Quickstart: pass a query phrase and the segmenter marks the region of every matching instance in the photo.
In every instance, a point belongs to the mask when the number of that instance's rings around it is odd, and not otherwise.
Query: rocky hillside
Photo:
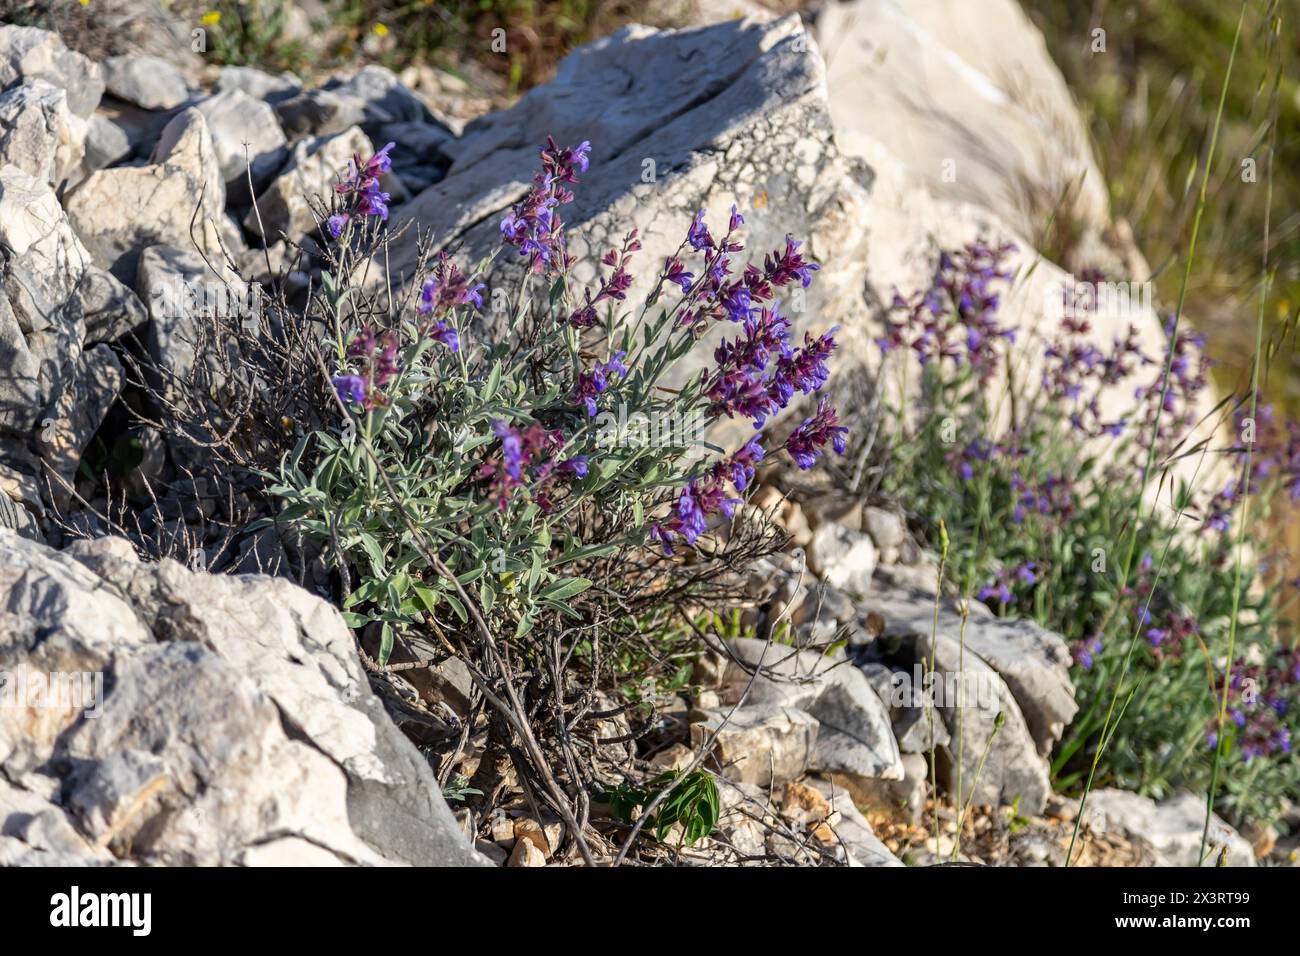
[[[481,816],[463,794],[484,732],[471,672],[443,653],[378,666],[374,633],[353,632],[341,616],[327,555],[273,529],[247,530],[259,503],[202,480],[202,451],[142,424],[187,381],[218,382],[232,374],[204,330],[215,296],[250,302],[272,284],[299,293],[321,285],[321,206],[350,162],[392,142],[390,279],[400,290],[431,251],[477,261],[500,244],[499,218],[526,195],[538,143],[590,141],[590,168],[566,216],[578,280],[594,281],[596,257],[635,227],[646,262],[669,259],[698,209],[718,223],[739,206],[754,249],[775,248],[794,233],[821,270],[796,310],[840,331],[835,374],[867,400],[878,364],[872,347],[896,294],[926,287],[941,252],[979,241],[1016,244],[1003,313],[1029,342],[1051,334],[1043,304],[1087,267],[1146,276],[1140,251],[1114,222],[1079,117],[1041,39],[1015,2],[857,0],[829,7],[812,23],[765,13],[666,31],[631,25],[579,49],[509,108],[455,123],[386,69],[372,64],[317,85],[236,65],[203,74],[154,52],[89,59],[37,27],[0,28],[0,863],[547,865],[579,861],[559,817],[520,789]],[[1052,754],[1079,710],[1066,640],[1031,621],[1003,618],[939,585],[939,559],[908,526],[905,503],[868,502],[830,481],[792,486],[771,479],[749,500],[787,535],[787,547],[745,569],[738,626],[693,660],[687,689],[665,695],[652,737],[610,712],[607,732],[646,773],[704,767],[716,782],[719,806],[712,834],[670,857],[688,864],[919,865],[954,858],[1005,865],[1061,865],[1079,805],[1052,792]],[[1107,789],[1090,795],[1075,856],[1086,865],[1196,865],[1204,797],[1180,793],[1161,801]],[[1035,251],[1037,226],[1063,193],[1078,236],[1056,263]],[[1262,852],[1216,816],[1210,840],[1216,860],[1250,866]],[[434,731],[472,755],[443,799]],[[1091,332],[1100,344],[1124,334],[1133,314],[1098,312]],[[1159,354],[1164,332],[1149,307],[1135,323],[1142,347]],[[488,295],[523,272],[500,256],[487,277]],[[922,681],[949,689],[922,707]],[[626,294],[644,298],[652,279],[642,276]]]

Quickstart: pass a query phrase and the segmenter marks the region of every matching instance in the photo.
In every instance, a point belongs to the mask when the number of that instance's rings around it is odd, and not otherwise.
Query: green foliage
[[[1088,771],[1125,658],[1133,647],[1122,719],[1105,750],[1095,786],[1117,786],[1161,798],[1183,789],[1204,794],[1210,787],[1213,748],[1206,743],[1216,716],[1233,605],[1235,524],[1240,514],[1203,490],[1174,481],[1163,443],[1151,489],[1161,488],[1155,503],[1136,500],[1148,440],[1140,423],[1147,422],[1160,390],[1152,389],[1119,419],[1139,425],[1114,438],[1081,435],[1072,402],[1050,398],[1046,387],[983,383],[970,367],[932,361],[923,366],[915,415],[892,414],[884,489],[909,507],[918,530],[934,545],[946,523],[951,574],[963,593],[985,600],[997,614],[1028,617],[1064,635],[1075,654],[1072,674],[1080,710],[1054,755],[1052,771],[1056,787],[1077,793]],[[1288,651],[1279,635],[1278,590],[1263,574],[1263,554],[1244,554],[1233,674],[1239,677],[1248,663],[1260,664],[1254,709],[1243,706],[1234,687],[1230,706],[1250,719],[1271,718],[1264,701],[1291,702],[1278,724],[1294,736],[1300,729],[1296,684],[1267,662]],[[1229,720],[1230,748],[1218,810],[1234,821],[1274,819],[1284,800],[1300,791],[1300,770],[1287,752],[1253,756],[1242,744],[1246,731]],[[1265,525],[1276,482],[1253,487],[1251,524]],[[1105,386],[1115,395],[1132,394],[1132,383]],[[1127,553],[1132,523],[1140,513],[1134,549]],[[1201,464],[1206,472],[1217,464],[1212,456]],[[1010,405],[1016,418],[998,417]]]
[[[254,0],[250,2],[232,2],[228,0],[217,0],[199,20],[200,27],[205,31],[206,52],[217,63],[244,66],[256,66],[264,69],[300,71],[308,64],[308,55],[301,42],[284,38],[289,16],[289,5],[281,0]]]
[[[645,515],[660,503],[665,492],[685,484],[697,467],[683,446],[601,445],[601,430],[569,402],[560,381],[575,378],[576,339],[548,315],[549,332],[530,347],[514,352],[507,344],[481,345],[454,354],[422,333],[413,319],[399,320],[406,345],[400,352],[402,372],[386,390],[386,404],[366,412],[354,412],[334,430],[305,435],[285,462],[269,491],[284,501],[284,511],[256,526],[291,523],[314,539],[339,546],[360,579],[344,602],[347,623],[357,629],[375,621],[382,629],[381,663],[385,662],[396,632],[432,619],[451,629],[469,619],[455,585],[430,568],[401,516],[404,511],[490,618],[500,621],[505,634],[526,635],[542,613],[578,619],[573,605],[593,582],[572,570],[644,539]],[[572,482],[554,504],[523,496],[503,506],[486,490],[480,470],[498,438],[494,422],[524,425],[540,421],[566,432],[565,455],[590,459],[588,475]],[[694,404],[699,384],[668,400],[655,397],[655,384],[680,349],[672,347],[641,369],[620,393],[633,411],[651,417]],[[343,332],[343,293],[326,283],[327,303],[336,325],[335,361],[344,369],[351,335]],[[542,363],[559,372],[541,381],[535,373]],[[581,536],[583,526],[597,528],[597,541]]]
[[[550,79],[558,60],[576,47],[631,21],[653,25],[679,25],[680,10],[663,10],[644,0],[622,0],[614,4],[583,0],[456,0],[435,4],[389,0],[335,0],[336,21],[346,31],[350,43],[356,43],[379,24],[398,41],[384,59],[394,68],[418,58],[443,63],[468,55],[507,80],[512,94]]]
[[[469,781],[465,776],[459,775],[447,783],[442,789],[442,795],[447,801],[464,802],[469,796],[481,796],[483,791],[469,786]]]
[[[675,824],[681,824],[683,845],[692,845],[712,833],[720,818],[720,800],[713,777],[705,770],[696,770],[686,775],[677,770],[669,770],[642,785],[622,783],[604,796],[615,815],[624,822],[631,823],[638,808],[646,808],[665,788],[670,788],[667,796],[659,805],[646,823],[645,830],[661,843]]]

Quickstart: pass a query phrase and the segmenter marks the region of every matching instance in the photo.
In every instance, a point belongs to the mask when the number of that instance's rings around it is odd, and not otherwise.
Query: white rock
[[[855,805],[849,791],[828,781],[811,778],[806,783],[826,797],[837,817],[830,825],[834,834],[848,852],[848,865],[860,867],[893,867],[905,865],[875,835],[869,823]]]
[[[112,56],[103,61],[105,84],[108,92],[120,99],[148,110],[170,110],[185,102],[189,93],[184,77],[172,64],[158,57],[146,55]]]
[[[218,94],[235,90],[241,91],[256,99],[265,101],[273,105],[298,94],[302,89],[301,81],[291,73],[273,75],[252,67],[233,65],[228,65],[221,68],[214,90]]]
[[[824,5],[817,20],[817,35],[826,55],[830,106],[837,132],[847,152],[861,155],[861,139],[876,139],[910,167],[934,196],[986,207],[1024,235],[1037,227],[1043,201],[1055,203],[1067,192],[1073,217],[1100,228],[1109,222],[1109,203],[1104,181],[1089,148],[1086,131],[1062,76],[1048,54],[1044,40],[1015,0],[987,0],[976,5],[957,0],[859,0],[849,3]]]
[[[733,704],[748,687],[746,706],[780,706],[800,709],[816,719],[820,728],[814,753],[809,759],[809,769],[863,777],[902,779],[902,760],[891,726],[889,712],[865,675],[845,660],[841,652],[833,657],[814,651],[803,651],[750,638],[728,640],[728,648],[746,667],[729,660],[723,674],[722,699]],[[762,663],[762,671],[751,679],[748,669]]]
[[[929,633],[911,636],[909,644],[914,661],[930,660],[933,644],[938,644],[934,656],[937,688],[943,689],[935,708],[952,738],[945,749],[948,765],[954,768],[960,763],[962,792],[976,805],[1017,805],[1023,814],[1040,814],[1051,792],[1046,759],[1040,754],[1014,696],[1000,676],[977,655],[968,649],[963,656],[957,640],[941,635],[933,642]],[[956,792],[956,771],[939,780]]]
[[[1150,849],[1155,854],[1157,866],[1218,866],[1221,856],[1226,852],[1225,864],[1229,866],[1255,866],[1255,856],[1250,844],[1217,815],[1212,816],[1207,844],[1208,859],[1200,861],[1200,846],[1205,824],[1206,800],[1202,797],[1184,793],[1159,803],[1137,794],[1114,789],[1102,789],[1089,794],[1084,809],[1084,821],[1092,827],[1119,831]]]
[[[780,784],[800,778],[807,770],[814,752],[818,731],[818,721],[802,711],[776,705],[755,705],[740,708],[726,720],[729,710],[711,712],[704,721],[691,725],[692,746],[697,749],[704,747],[717,731],[709,764],[729,780],[761,786]]]
[[[94,111],[104,92],[103,71],[99,65],[81,54],[68,49],[56,34],[39,28],[6,25],[0,27],[0,89],[6,89],[24,79],[41,79],[67,92],[70,109],[76,115],[86,120]]]
[[[74,377],[47,414],[52,422],[50,427],[39,429],[37,446],[48,465],[71,486],[83,452],[121,391],[126,377],[121,364],[110,345],[101,343],[81,353]],[[58,504],[66,506],[69,495],[60,485],[55,493]]]
[[[907,533],[904,519],[894,511],[883,508],[868,506],[863,511],[863,529],[870,535],[878,550],[896,550],[902,545]]]
[[[375,135],[380,127],[393,122],[434,122],[434,117],[418,96],[404,86],[392,72],[381,66],[370,63],[348,78],[334,78],[323,86],[278,103],[275,107],[283,128],[294,137],[309,135],[320,136],[342,132],[353,126],[361,126],[371,135]]]
[[[828,522],[818,527],[814,533],[808,549],[809,566],[823,581],[851,594],[863,595],[869,592],[877,561],[877,551],[870,536],[834,523]]]
[[[965,624],[964,638],[967,655],[973,654],[997,672],[1011,692],[1041,755],[1047,756],[1076,713],[1075,690],[1069,675],[1071,660],[1064,638],[1028,620],[994,618],[983,605],[972,601],[972,614]],[[935,626],[933,595],[878,583],[865,606],[882,615],[886,623],[885,634],[897,636],[921,634],[928,635]],[[936,633],[954,645],[963,637],[961,618],[947,598],[941,602]]]
[[[145,311],[133,294],[114,278],[95,267],[86,248],[80,242],[48,184],[11,165],[0,168],[0,336],[0,368],[6,369],[0,385],[0,464],[33,465],[35,449],[29,447],[37,426],[61,425],[53,409],[80,374],[83,347],[118,336],[143,321]]]
[[[93,173],[73,191],[66,204],[69,219],[98,264],[125,282],[133,282],[141,252],[148,245],[164,243],[188,250],[197,245],[217,267],[224,261],[223,240],[233,255],[243,246],[225,221],[225,181],[204,119],[200,112],[192,108],[182,111],[165,127],[148,166],[109,168]]]
[[[78,168],[83,159],[88,128],[86,121],[72,113],[68,106],[66,92],[40,79],[31,79],[0,94],[0,165],[11,164],[56,189]]]
[[[101,684],[91,700],[59,696],[43,707],[0,707],[0,780],[23,782],[37,766],[66,767],[57,789],[30,789],[26,803],[41,801],[49,827],[12,836],[30,852],[49,848],[90,862],[101,857],[51,833],[62,818],[71,834],[124,860],[148,864],[321,863],[480,863],[440,796],[427,763],[388,719],[361,669],[351,634],[333,608],[284,579],[193,574],[172,560],[143,565],[121,538],[81,542],[63,554],[0,530],[0,654],[10,678],[60,672],[100,674]],[[0,846],[0,857],[24,855],[23,847]]]
[[[125,130],[102,113],[96,112],[89,121],[85,144],[85,152],[81,179],[93,172],[111,165],[129,156],[132,150],[131,142]]]
[[[270,105],[239,90],[232,88],[196,103],[196,108],[203,114],[210,132],[229,200],[234,206],[248,205],[250,197],[248,182],[250,170],[254,190],[259,191],[269,183],[288,156],[287,140]]]

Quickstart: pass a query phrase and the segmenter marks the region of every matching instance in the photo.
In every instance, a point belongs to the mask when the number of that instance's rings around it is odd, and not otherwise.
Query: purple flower
[[[362,328],[347,346],[348,363],[359,366],[359,374],[341,373],[332,379],[340,399],[355,401],[368,411],[387,404],[389,398],[382,392],[402,369],[398,356],[399,344],[397,333],[388,329],[377,337],[369,328]]]
[[[572,397],[574,402],[584,405],[589,417],[594,417],[598,410],[596,396],[607,390],[612,373],[624,378],[629,372],[623,361],[626,353],[621,351],[616,353],[606,362],[597,364],[590,370],[580,373],[578,382]]]
[[[332,382],[339,400],[345,404],[352,403],[360,405],[364,403],[366,395],[366,382],[361,376],[353,374],[333,376]]]
[[[454,353],[459,350],[459,341],[458,334],[453,326],[447,320],[437,320],[428,326],[426,334],[432,339],[439,342],[447,347],[449,351]]]
[[[774,309],[759,308],[743,324],[745,336],[732,341],[724,339],[714,351],[718,367],[710,378],[706,393],[720,411],[730,417],[737,415],[753,419],[756,427],[761,427],[768,416],[787,404],[793,392],[779,370],[769,370],[772,357],[777,355],[783,360],[790,357],[788,322]]]
[[[687,241],[697,251],[701,251],[714,248],[715,242],[704,222],[705,211],[701,209],[696,215],[688,231]]]
[[[553,496],[561,487],[561,481],[585,476],[587,469],[586,456],[573,456],[558,464],[557,459],[565,443],[560,431],[549,431],[535,421],[522,430],[497,419],[492,426],[493,432],[500,440],[500,454],[484,460],[478,471],[479,477],[491,479],[489,489],[500,510],[506,510],[514,490],[532,481],[531,495],[545,513],[550,513],[554,506]]]
[[[774,396],[782,407],[786,405],[796,389],[807,395],[820,390],[829,378],[829,370],[825,361],[836,347],[833,336],[838,326],[814,340],[806,332],[804,347],[783,357],[779,363],[773,380]]]
[[[520,479],[525,460],[523,450],[522,438],[518,430],[499,420],[494,420],[492,426],[493,432],[501,439],[503,464],[507,474],[516,481]]]
[[[726,464],[725,469],[734,487],[739,491],[744,491],[752,480],[756,470],[756,464],[762,461],[764,457],[764,450],[757,436],[751,439],[742,449],[734,454]]]
[[[694,544],[700,534],[706,530],[708,519],[720,512],[730,518],[740,501],[726,496],[720,479],[714,474],[701,479],[693,479],[680,492],[671,519],[650,525],[649,534],[652,540],[657,540],[663,545],[666,555],[672,556],[672,543],[674,536],[680,536],[689,544]]]
[[[1074,649],[1073,654],[1074,660],[1087,670],[1092,668],[1096,655],[1101,651],[1103,633],[1097,632],[1090,637],[1078,643]]]
[[[350,164],[348,177],[335,185],[335,192],[351,203],[351,209],[330,216],[327,221],[327,228],[333,238],[337,238],[354,215],[379,217],[384,221],[388,220],[390,195],[379,188],[379,178],[392,169],[389,153],[395,144],[389,143],[369,159],[363,163],[359,155],[355,155]]]
[[[695,495],[696,484],[693,480],[687,487],[683,489],[679,496],[676,508],[678,519],[676,531],[690,544],[694,544],[699,534],[703,533],[706,528],[706,515]]]
[[[680,288],[682,293],[686,294],[690,292],[694,278],[694,274],[686,270],[685,266],[674,257],[669,257],[665,260],[664,277],[665,281],[676,283]]]
[[[482,307],[482,297],[483,283],[471,286],[469,278],[463,275],[456,264],[444,253],[440,253],[429,276],[423,283],[417,311],[422,318],[421,333],[443,344],[453,353],[459,350],[459,341],[456,329],[448,317],[452,309],[463,306]]]
[[[981,382],[986,382],[998,366],[999,342],[1013,342],[1015,330],[1001,326],[996,319],[1000,300],[991,287],[994,280],[1010,281],[1010,274],[1002,262],[1015,247],[1007,243],[994,249],[980,240],[960,250],[941,253],[937,272],[929,288],[917,291],[909,300],[896,295],[890,311],[906,313],[900,321],[886,321],[886,335],[877,339],[877,345],[885,355],[896,348],[909,347],[921,364],[946,360],[957,366],[967,365],[976,370]]]
[[[375,154],[371,158],[366,164],[362,172],[363,177],[375,179],[391,171],[392,163],[389,153],[395,146],[395,142],[389,142]]]
[[[649,537],[653,540],[659,541],[663,548],[666,556],[672,557],[674,553],[672,547],[673,533],[660,524],[656,523],[651,525],[649,529]]]
[[[374,181],[366,188],[358,192],[355,211],[360,215],[371,216],[379,216],[383,221],[387,221],[389,214],[388,204],[390,200],[390,194],[379,190],[377,181]]]
[[[736,282],[729,285],[726,290],[720,297],[721,303],[731,321],[739,323],[743,322],[750,316],[751,292],[742,283]]]
[[[519,249],[520,256],[528,258],[530,270],[536,273],[548,272],[565,273],[573,260],[565,252],[563,225],[557,209],[573,200],[573,196],[564,185],[578,182],[576,171],[588,171],[590,143],[585,141],[575,148],[560,148],[552,136],[548,136],[546,146],[539,150],[543,168],[534,178],[534,184],[521,202],[515,204],[500,224],[503,240]]]
[[[611,249],[602,258],[602,263],[612,268],[611,274],[602,282],[594,297],[589,290],[585,290],[585,305],[577,309],[570,317],[570,323],[576,328],[588,328],[596,324],[597,316],[595,306],[602,301],[609,299],[623,301],[633,282],[633,277],[627,270],[632,254],[640,250],[641,246],[636,229],[632,229],[624,238],[621,248],[617,250]]]
[[[815,415],[805,420],[786,440],[785,447],[800,469],[806,470],[812,467],[826,444],[830,442],[837,453],[843,454],[846,447],[847,428],[838,424],[837,410],[829,406],[828,400],[823,397],[820,401]]]
[[[576,147],[571,150],[570,163],[577,166],[581,171],[586,172],[589,168],[589,155],[591,148],[591,143],[585,140]]]
[[[629,370],[623,360],[626,358],[626,352],[622,351],[618,351],[611,356],[611,358],[604,363],[603,368],[606,374],[613,372],[617,374],[621,377],[626,377]]]
[[[977,594],[978,600],[986,602],[994,598],[1003,604],[1010,604],[1013,599],[1013,594],[1008,583],[1004,580],[984,586]]]
[[[767,280],[778,286],[785,286],[797,279],[801,281],[803,287],[808,287],[811,282],[811,273],[820,269],[817,264],[806,262],[798,251],[802,243],[788,234],[785,238],[785,252],[770,254],[765,261],[765,271]]]

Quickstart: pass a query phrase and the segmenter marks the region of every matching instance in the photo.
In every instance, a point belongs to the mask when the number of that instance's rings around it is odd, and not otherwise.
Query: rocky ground
[[[314,282],[312,194],[326,192],[351,156],[394,140],[393,225],[432,229],[435,243],[475,259],[496,241],[496,216],[523,195],[537,142],[591,140],[593,169],[569,215],[579,258],[638,227],[648,260],[667,256],[694,210],[744,207],[756,249],[802,234],[822,271],[804,306],[821,324],[842,326],[842,376],[866,376],[873,325],[895,290],[920,286],[937,252],[983,235],[1014,239],[1032,275],[1012,292],[1011,315],[1032,329],[1049,283],[1090,262],[1141,258],[1120,224],[1114,224],[1074,107],[1038,36],[1012,0],[971,7],[937,0],[907,6],[865,0],[831,8],[813,24],[763,14],[671,32],[631,26],[572,53],[549,82],[496,113],[448,79],[369,66],[319,83],[140,51],[92,61],[41,29],[0,26],[0,667],[6,675],[103,674],[104,716],[88,720],[79,706],[0,707],[0,863],[558,863],[559,827],[521,798],[471,833],[443,799],[426,759],[400,730],[462,707],[467,686],[451,664],[427,680],[368,681],[352,635],[329,603],[283,577],[218,572],[258,570],[273,539],[229,536],[235,505],[185,486],[178,451],[125,427],[111,411],[127,390],[126,352],[182,379],[207,360],[195,350],[203,309],[176,307],[175,292],[217,283]],[[696,664],[692,692],[666,711],[649,764],[682,768],[707,749],[725,810],[716,833],[692,848],[666,843],[645,862],[914,865],[952,859],[1000,865],[1061,865],[1074,827],[1075,805],[1051,793],[1047,758],[1077,709],[1061,636],[935,595],[937,563],[909,535],[899,511],[821,488],[784,494],[768,485],[752,500],[791,535],[791,551],[752,570],[744,625],[783,644],[739,636]],[[1093,793],[1075,852],[1084,865],[1195,864],[1203,818],[1191,794],[1156,803],[1129,793]],[[104,491],[84,464],[127,437],[140,445],[123,480],[155,495],[135,527],[156,540],[185,541],[172,559],[146,564],[115,531]],[[1086,171],[1072,214],[1081,227],[1069,261],[1052,264],[1034,253],[1035,200]],[[932,655],[939,673],[975,675],[984,694],[964,709],[899,700],[899,683]],[[1261,835],[1254,846],[1219,820],[1211,841],[1231,866],[1295,854]],[[958,848],[951,800],[941,802],[936,842],[927,756],[936,750],[943,793],[962,779],[971,804]],[[918,90],[945,89],[942,116],[919,105]],[[784,679],[751,678],[742,664],[774,665]],[[410,275],[415,245],[392,268]]]

